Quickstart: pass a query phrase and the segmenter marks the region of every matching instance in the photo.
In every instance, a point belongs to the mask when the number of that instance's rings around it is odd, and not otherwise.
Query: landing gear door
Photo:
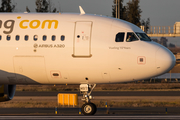
[[[73,53],[73,57],[89,57],[93,56],[91,54],[91,38],[92,26],[92,22],[76,22],[75,31],[74,40]]]

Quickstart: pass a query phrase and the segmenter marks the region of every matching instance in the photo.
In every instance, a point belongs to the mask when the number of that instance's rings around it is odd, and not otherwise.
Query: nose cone
[[[156,53],[156,64],[159,76],[161,74],[163,74],[169,71],[173,68],[176,63],[176,59],[172,52],[165,48],[159,48],[157,52]]]

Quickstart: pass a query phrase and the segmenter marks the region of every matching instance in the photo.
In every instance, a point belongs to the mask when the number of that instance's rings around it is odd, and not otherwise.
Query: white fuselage
[[[126,38],[127,32],[134,32],[144,33],[141,29],[130,23],[124,21],[111,18],[92,15],[66,14],[31,14],[0,14],[0,18],[1,22],[0,31],[1,38],[0,43],[0,53],[1,57],[0,62],[0,84],[75,84],[90,83],[88,84],[97,83],[114,83],[127,82],[135,80],[141,80],[153,77],[164,73],[170,70],[175,64],[175,59],[173,54],[166,48],[152,41],[142,41],[140,40],[132,42],[126,42]],[[125,32],[124,42],[115,42],[116,36],[120,32]],[[29,36],[28,40],[25,40],[25,36]],[[16,40],[18,35],[20,40]],[[46,40],[43,36],[47,36]]]

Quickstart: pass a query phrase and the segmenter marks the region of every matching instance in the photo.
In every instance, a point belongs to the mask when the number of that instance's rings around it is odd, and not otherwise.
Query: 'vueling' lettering
[[[22,29],[26,29],[28,28],[33,29],[42,28],[40,29],[45,29],[45,28],[49,29],[54,28],[52,29],[57,29],[58,27],[59,22],[56,20],[46,20],[42,21],[38,20],[30,20],[24,19],[26,20],[22,20],[18,23],[20,28]],[[2,33],[7,34],[11,34],[13,32],[15,24],[15,20],[8,20],[4,22],[5,21],[0,20],[0,29],[3,27],[6,29],[2,31],[4,32]],[[20,15],[18,18],[17,16],[17,19],[21,19]]]
[[[22,20],[19,25],[21,27],[19,28],[26,29],[29,27],[32,29],[36,29],[40,27],[40,25],[43,30],[47,24],[49,30],[50,29],[51,29],[54,22],[54,29],[57,29],[58,27],[58,21],[56,20],[45,20],[42,22],[42,26],[41,23],[41,21],[37,20],[31,20],[33,21],[26,20]]]
[[[7,34],[13,33],[12,32],[14,28],[15,21],[13,20],[8,20],[4,22],[4,24],[3,23],[1,19],[0,22],[0,27],[1,29],[3,25],[5,26],[3,27],[10,30],[5,31],[7,30],[2,31],[4,32],[2,33]]]

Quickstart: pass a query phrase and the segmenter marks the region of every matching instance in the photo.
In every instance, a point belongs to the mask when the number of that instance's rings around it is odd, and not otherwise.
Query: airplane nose
[[[176,59],[172,52],[171,52],[166,48],[159,48],[157,52],[156,53],[156,65],[158,72],[158,74],[163,74],[169,71],[173,68],[176,63]]]

